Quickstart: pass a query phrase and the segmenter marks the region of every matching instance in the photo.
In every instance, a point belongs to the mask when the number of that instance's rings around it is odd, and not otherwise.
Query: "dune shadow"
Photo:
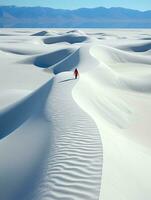
[[[70,81],[75,80],[75,78],[69,78],[71,79],[67,79],[59,82],[60,83]]]
[[[32,93],[22,99],[5,111],[0,113],[0,141],[4,138],[10,134],[18,128],[27,120],[33,115],[39,115],[44,106],[50,91],[53,83],[53,78]],[[40,102],[39,100],[40,98]]]

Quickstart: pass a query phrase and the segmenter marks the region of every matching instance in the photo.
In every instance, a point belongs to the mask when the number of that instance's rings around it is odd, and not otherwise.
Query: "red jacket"
[[[75,76],[79,75],[79,73],[77,69],[74,70],[74,75],[77,75]]]

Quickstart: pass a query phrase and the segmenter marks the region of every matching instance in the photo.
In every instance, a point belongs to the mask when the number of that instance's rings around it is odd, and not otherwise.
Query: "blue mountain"
[[[151,28],[151,11],[141,11],[123,8],[118,7],[108,8],[101,7],[95,8],[82,8],[74,10],[70,10],[56,9],[44,7],[27,7],[5,6],[0,6],[0,27],[19,28]]]

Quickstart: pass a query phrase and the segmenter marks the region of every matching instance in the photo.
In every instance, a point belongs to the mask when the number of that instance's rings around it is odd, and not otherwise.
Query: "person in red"
[[[79,74],[77,67],[74,71],[75,80],[76,79],[78,79],[76,78],[80,75]]]

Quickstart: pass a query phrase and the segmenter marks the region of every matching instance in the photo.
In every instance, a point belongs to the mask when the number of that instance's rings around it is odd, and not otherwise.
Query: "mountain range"
[[[107,8],[103,7],[91,8],[82,8],[74,10],[55,9],[51,8],[43,7],[27,7],[5,6],[0,6],[0,27],[3,28],[151,28],[151,10],[147,11],[142,11],[117,7]]]

